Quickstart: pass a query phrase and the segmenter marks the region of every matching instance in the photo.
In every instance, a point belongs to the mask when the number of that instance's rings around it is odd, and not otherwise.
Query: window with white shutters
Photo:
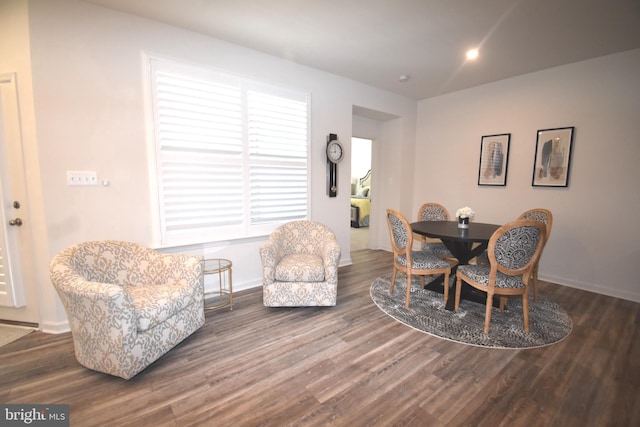
[[[173,245],[232,239],[267,234],[281,223],[308,217],[309,94],[274,87],[257,82],[166,60],[150,58],[150,76],[153,113],[155,170],[161,245]]]

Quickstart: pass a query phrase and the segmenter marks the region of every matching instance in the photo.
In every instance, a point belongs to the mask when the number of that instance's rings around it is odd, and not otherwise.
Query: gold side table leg
[[[205,276],[210,275],[218,275],[218,290],[213,292],[205,292],[205,311],[213,310],[227,306],[230,306],[231,311],[233,309],[232,270],[232,261],[225,259],[219,259],[205,259],[204,264],[203,273]],[[206,299],[207,295],[218,295],[221,300],[225,294],[227,297],[226,301],[219,303],[219,304],[207,306],[206,303]]]

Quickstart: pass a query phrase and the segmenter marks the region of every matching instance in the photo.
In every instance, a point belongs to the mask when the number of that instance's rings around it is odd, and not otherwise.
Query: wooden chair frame
[[[393,293],[396,275],[398,271],[405,273],[407,278],[405,305],[408,309],[410,302],[411,281],[412,275],[417,275],[421,276],[421,282],[423,289],[425,284],[424,276],[444,274],[444,303],[447,303],[449,292],[449,280],[452,266],[450,261],[446,261],[450,265],[446,268],[432,269],[416,269],[412,268],[413,262],[412,256],[413,238],[413,233],[409,224],[405,217],[400,213],[392,209],[387,209],[387,222],[389,229],[394,256],[392,277],[389,292]],[[389,215],[392,215],[399,219],[406,231],[407,237],[407,241],[404,247],[400,247],[396,241]],[[406,267],[400,264],[398,260],[401,255],[405,255],[406,259]]]
[[[487,285],[475,281],[463,273],[459,268],[456,273],[455,311],[459,309],[462,281],[479,290],[487,293],[484,333],[488,334],[490,324],[493,298],[495,294],[500,296],[500,310],[503,310],[508,296],[521,295],[523,303],[524,332],[529,332],[529,310],[528,299],[529,283],[532,276],[533,266],[537,263],[546,239],[546,227],[542,222],[534,220],[517,220],[505,224],[495,231],[489,242],[487,251],[490,265],[490,271]],[[520,227],[534,227],[539,229],[540,239],[533,255],[525,265],[517,269],[510,269],[498,263],[495,254],[496,243],[501,236],[508,231]],[[498,272],[511,276],[521,276],[525,286],[521,288],[500,288],[495,286],[496,278]]]
[[[523,213],[518,218],[522,220],[532,219],[534,217],[542,216],[546,217],[546,222],[542,222],[546,225],[546,231],[545,246],[550,236],[553,222],[553,215],[549,210],[542,208],[535,208],[527,211]],[[538,302],[538,280],[539,258],[532,270],[532,284],[534,295],[534,301]],[[541,251],[544,249],[544,245]]]

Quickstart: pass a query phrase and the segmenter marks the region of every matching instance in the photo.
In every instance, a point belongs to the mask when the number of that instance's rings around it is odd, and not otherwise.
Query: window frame
[[[303,131],[305,141],[304,152],[300,165],[304,165],[305,173],[299,182],[305,192],[303,215],[294,219],[309,219],[311,210],[311,94],[307,91],[279,86],[223,71],[206,67],[145,54],[147,102],[148,110],[148,130],[147,135],[149,158],[150,193],[151,197],[153,238],[158,247],[169,247],[261,237],[269,234],[280,225],[293,219],[278,219],[265,223],[251,224],[251,211],[250,172],[252,164],[249,158],[249,133],[247,93],[252,90],[278,97],[294,100],[304,104],[300,111],[305,110],[305,124]],[[162,145],[158,120],[158,107],[156,77],[158,71],[171,73],[209,81],[229,83],[238,86],[242,93],[241,99],[242,131],[242,152],[241,157],[242,181],[239,185],[242,189],[242,219],[240,225],[227,228],[223,226],[200,228],[196,228],[190,232],[186,231],[169,231],[164,221],[167,204],[163,202],[163,190],[167,181],[163,180]],[[301,197],[297,205],[303,206]]]

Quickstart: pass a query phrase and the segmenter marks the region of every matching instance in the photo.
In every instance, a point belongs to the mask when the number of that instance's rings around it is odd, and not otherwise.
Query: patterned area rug
[[[443,295],[432,291],[421,289],[419,278],[412,277],[410,308],[405,308],[406,275],[397,274],[393,295],[389,294],[391,273],[378,278],[372,283],[370,291],[372,300],[383,312],[400,322],[415,329],[444,339],[475,346],[508,349],[518,349],[548,346],[563,340],[572,331],[572,322],[566,311],[553,302],[541,295],[536,303],[530,298],[530,333],[525,333],[523,329],[522,302],[521,297],[510,298],[506,309],[502,312],[497,308],[493,308],[489,334],[484,334],[485,305],[461,299],[459,311],[455,312],[444,310]],[[450,298],[454,298],[454,292],[450,292]]]

